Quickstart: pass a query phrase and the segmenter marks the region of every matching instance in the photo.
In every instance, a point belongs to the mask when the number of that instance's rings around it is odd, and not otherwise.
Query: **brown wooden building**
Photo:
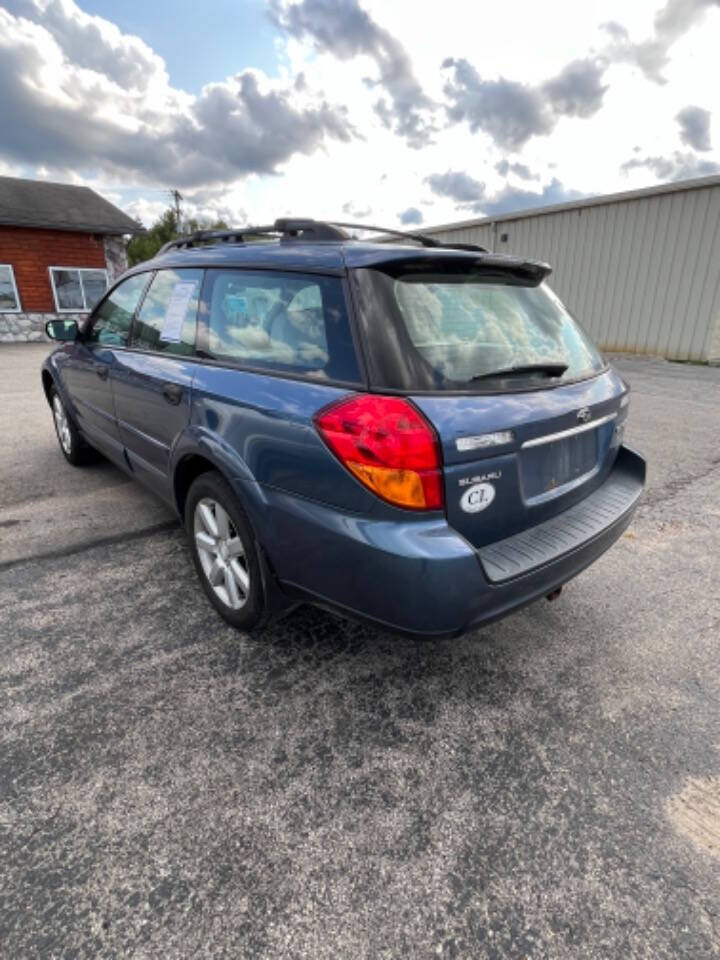
[[[42,339],[45,321],[57,316],[82,316],[89,311],[113,279],[126,268],[126,237],[143,230],[139,224],[88,187],[6,177],[0,177],[0,341]]]

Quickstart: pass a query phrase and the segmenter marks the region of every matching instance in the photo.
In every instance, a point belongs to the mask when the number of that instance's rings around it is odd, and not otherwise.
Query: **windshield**
[[[592,375],[605,367],[602,358],[580,330],[556,295],[546,286],[524,286],[511,277],[463,271],[432,274],[427,272],[406,273],[394,276],[374,271],[377,281],[385,287],[385,299],[392,302],[413,348],[431,370],[435,387],[462,388],[481,380],[492,389],[516,389],[523,386],[562,382]]]

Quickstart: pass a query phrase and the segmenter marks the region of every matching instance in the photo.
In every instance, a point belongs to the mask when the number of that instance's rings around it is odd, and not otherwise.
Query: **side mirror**
[[[51,320],[46,323],[45,328],[47,334],[52,340],[61,341],[73,341],[77,339],[78,333],[78,323],[74,320],[60,320]]]

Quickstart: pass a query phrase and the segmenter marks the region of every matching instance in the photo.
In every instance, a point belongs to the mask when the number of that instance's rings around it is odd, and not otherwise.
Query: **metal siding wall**
[[[548,261],[555,268],[549,282],[587,332],[603,349],[657,354],[676,359],[720,360],[720,186],[706,187],[498,222],[495,251],[529,256]],[[492,250],[493,240],[491,223],[478,226],[431,232],[444,240],[477,243]],[[508,233],[508,242],[500,242],[501,234]]]
[[[702,354],[709,360],[720,361],[720,270],[717,263],[720,258],[720,190],[712,189],[703,192],[705,196],[705,220],[700,249],[711,251],[704,272],[701,267],[697,272],[697,283],[694,284],[688,307],[688,315],[696,318],[691,346],[693,354]],[[709,317],[709,324],[701,322],[704,317]]]

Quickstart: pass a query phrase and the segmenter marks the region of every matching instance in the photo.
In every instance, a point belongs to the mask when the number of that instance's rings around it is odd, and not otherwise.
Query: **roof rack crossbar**
[[[337,229],[343,225],[328,221],[318,221],[307,218],[282,218],[275,221],[275,228],[284,238],[295,239],[310,239],[316,241],[341,241],[349,239],[348,233],[341,229]]]
[[[203,230],[181,236],[165,244],[160,250],[158,256],[174,248],[190,248],[200,244],[212,242],[231,242],[244,243],[249,239],[267,236],[277,236],[281,239],[310,239],[314,241],[340,241],[348,239],[348,235],[336,225],[307,218],[279,218],[273,225],[240,227],[230,230]]]
[[[352,239],[345,229],[359,229],[412,240],[428,248],[454,249],[481,252],[488,252],[484,247],[463,243],[445,243],[425,234],[405,231],[371,225],[336,221],[318,221],[308,218],[278,218],[273,225],[257,226],[249,226],[228,230],[202,230],[181,236],[166,243],[157,254],[161,255],[175,248],[181,249],[214,242],[225,243],[244,243],[249,240],[267,237],[276,237],[284,241],[309,240],[316,242],[341,241]]]

